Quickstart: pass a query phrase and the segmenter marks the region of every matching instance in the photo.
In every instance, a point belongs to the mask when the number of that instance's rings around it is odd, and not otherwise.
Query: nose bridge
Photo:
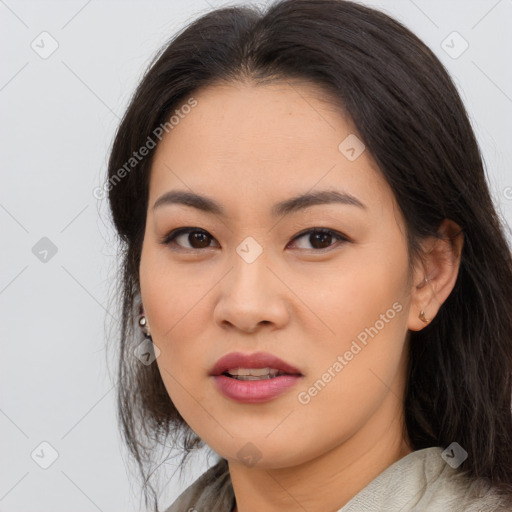
[[[248,236],[235,249],[234,253],[230,259],[231,270],[226,277],[221,286],[221,292],[216,309],[217,321],[225,324],[227,322],[243,330],[253,330],[261,323],[268,323],[281,324],[286,320],[287,308],[283,294],[283,288],[268,267],[272,266],[267,253],[255,238]]]
[[[270,272],[267,266],[269,264],[268,257],[268,252],[264,250],[262,245],[252,236],[247,236],[238,245],[235,249],[235,253],[232,258],[233,269],[230,278],[231,293],[234,293],[250,303],[254,300],[261,300],[266,288],[268,291],[268,275]]]

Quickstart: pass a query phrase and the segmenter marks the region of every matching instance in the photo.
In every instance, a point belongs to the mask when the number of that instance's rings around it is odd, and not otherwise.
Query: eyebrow
[[[330,190],[321,191],[305,193],[277,203],[272,208],[272,217],[284,216],[315,205],[328,204],[334,203],[339,204],[355,206],[366,210],[366,206],[358,199],[349,193]],[[185,191],[173,190],[164,194],[158,198],[153,206],[153,210],[165,205],[180,204],[195,208],[204,212],[218,215],[226,217],[225,209],[216,201],[208,197]]]

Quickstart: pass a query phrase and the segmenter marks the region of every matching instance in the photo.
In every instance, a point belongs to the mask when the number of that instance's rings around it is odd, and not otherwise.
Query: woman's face
[[[244,461],[264,467],[286,467],[309,460],[350,442],[355,453],[400,427],[406,356],[406,334],[418,312],[411,310],[411,290],[404,222],[391,191],[342,113],[320,97],[321,91],[311,85],[282,83],[262,86],[234,84],[206,88],[193,95],[198,104],[176,122],[157,147],[150,176],[149,204],[140,267],[141,296],[154,343],[162,351],[156,361],[172,402],[192,429],[216,452],[231,461]],[[265,366],[286,372],[268,379],[220,375],[225,370],[235,374],[238,366],[261,370],[244,374],[266,374]],[[234,352],[244,355],[262,353],[278,358],[289,366],[262,357],[244,361],[232,359],[213,370],[219,359]],[[171,192],[194,194],[206,199],[185,204],[167,195]],[[180,227],[190,229],[170,239],[169,235]],[[314,194],[317,199],[291,200],[297,196]]]

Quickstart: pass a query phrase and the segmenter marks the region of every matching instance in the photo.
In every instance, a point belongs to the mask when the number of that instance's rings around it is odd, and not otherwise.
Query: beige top
[[[432,447],[412,452],[389,466],[337,512],[482,512],[511,511],[512,507],[506,507],[503,500],[493,488],[489,489],[484,482],[466,479],[459,470],[451,467],[441,456],[443,449],[439,447]],[[235,498],[226,459],[222,459],[190,485],[165,512],[232,512],[235,505]]]

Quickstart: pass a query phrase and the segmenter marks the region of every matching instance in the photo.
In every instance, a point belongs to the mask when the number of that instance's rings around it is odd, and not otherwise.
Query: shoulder
[[[439,447],[431,447],[413,452],[397,461],[380,474],[342,508],[339,512],[357,512],[369,510],[378,510],[382,512],[395,512],[401,510],[412,510],[416,512],[436,512],[447,510],[451,512],[502,512],[512,510],[499,493],[485,481],[468,478],[463,472],[450,466],[442,457],[443,449]]]
[[[234,502],[234,494],[231,482],[228,465],[226,459],[222,459],[204,473],[187,488],[173,503],[165,512],[201,512],[205,511],[212,512],[230,512]]]

